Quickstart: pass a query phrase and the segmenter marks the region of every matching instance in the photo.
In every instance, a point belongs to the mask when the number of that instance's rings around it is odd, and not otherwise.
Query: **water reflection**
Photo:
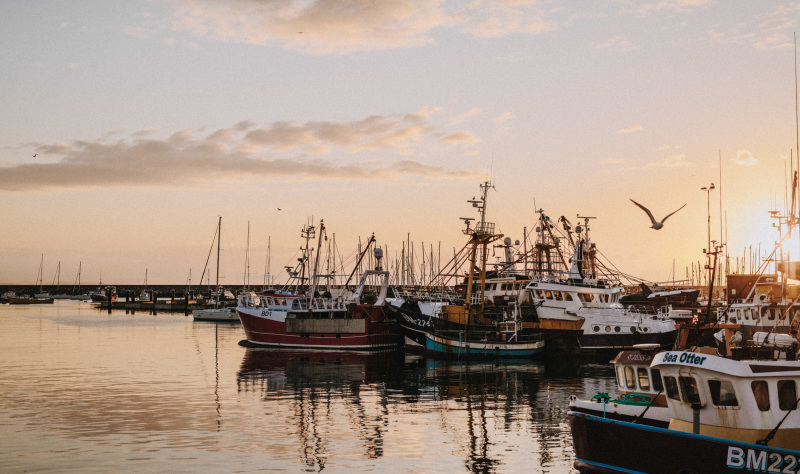
[[[589,397],[598,391],[613,392],[613,373],[605,360],[588,366],[578,361],[535,361],[471,362],[443,361],[401,352],[375,355],[247,349],[238,345],[244,335],[239,325],[196,323],[182,316],[114,313],[110,315],[85,305],[56,303],[53,308],[14,308],[0,305],[0,389],[5,401],[0,407],[0,454],[5,472],[54,470],[163,472],[167,471],[245,472],[269,469],[292,471],[513,472],[571,472],[573,456],[566,416],[569,395]]]
[[[285,400],[288,392],[293,405],[302,461],[309,468],[324,469],[330,448],[330,434],[326,429],[334,418],[336,423],[348,423],[353,433],[362,442],[364,457],[375,460],[383,455],[383,443],[384,429],[388,424],[388,399],[385,387],[386,381],[402,367],[402,357],[397,353],[374,355],[346,352],[299,351],[249,348],[245,353],[237,378],[238,391],[259,391],[264,401]],[[343,420],[338,419],[340,410],[344,412]]]
[[[239,392],[257,392],[265,407],[274,408],[276,402],[291,403],[300,455],[306,470],[324,470],[329,462],[334,445],[342,446],[344,437],[351,437],[364,458],[375,459],[383,457],[386,438],[407,443],[406,450],[420,458],[431,457],[431,439],[447,445],[461,460],[461,467],[472,472],[494,472],[514,466],[564,467],[572,455],[571,440],[566,422],[567,400],[581,384],[575,377],[563,377],[564,373],[580,371],[578,363],[556,366],[557,376],[548,379],[546,364],[529,360],[493,362],[446,361],[399,353],[372,355],[353,353],[332,353],[251,348],[246,350],[236,379]],[[416,417],[411,426],[400,424],[408,414]],[[436,467],[441,461],[434,456],[425,463]],[[414,451],[421,440],[424,453]]]

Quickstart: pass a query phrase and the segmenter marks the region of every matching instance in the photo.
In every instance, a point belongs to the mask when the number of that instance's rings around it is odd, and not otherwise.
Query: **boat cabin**
[[[670,429],[686,432],[755,443],[766,438],[776,427],[780,427],[770,445],[790,449],[800,449],[800,412],[797,407],[800,390],[800,361],[739,361],[711,354],[680,351],[658,353],[652,363],[652,368],[661,372],[670,415]],[[695,424],[695,414],[699,420]]]

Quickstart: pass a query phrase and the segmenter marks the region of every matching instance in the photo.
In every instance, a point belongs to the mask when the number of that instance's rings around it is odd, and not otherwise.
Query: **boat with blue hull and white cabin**
[[[785,342],[764,333],[743,348],[732,348],[730,357],[717,356],[712,348],[702,348],[691,351],[670,351],[660,353],[654,357],[651,367],[660,371],[669,409],[669,426],[665,428],[623,421],[576,411],[568,412],[577,460],[573,466],[581,472],[614,473],[694,473],[757,472],[796,473],[800,470],[800,395],[800,363],[797,359],[797,341],[786,348]],[[654,449],[663,454],[654,455]]]

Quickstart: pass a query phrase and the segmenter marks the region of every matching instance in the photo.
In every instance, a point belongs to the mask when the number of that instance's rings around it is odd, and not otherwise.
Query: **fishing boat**
[[[89,297],[91,298],[92,302],[97,302],[101,303],[109,301],[109,294],[112,303],[118,301],[118,295],[116,289],[116,287],[110,286],[103,288],[102,285],[95,290],[89,293]]]
[[[581,472],[676,472],[713,473],[736,472],[797,472],[800,455],[800,417],[798,391],[800,380],[800,364],[795,353],[787,359],[787,351],[764,335],[761,344],[743,347],[732,357],[717,356],[713,350],[663,351],[653,358],[650,369],[660,371],[666,395],[670,420],[667,428],[652,426],[574,411],[568,412],[577,460],[573,466]],[[653,455],[654,448],[664,455]]]
[[[392,305],[391,309],[398,314],[398,321],[406,339],[436,354],[463,356],[514,357],[535,355],[544,349],[545,343],[540,333],[523,327],[521,315],[516,306],[516,298],[495,300],[487,297],[487,288],[492,288],[493,282],[487,279],[488,246],[505,237],[494,232],[495,224],[486,220],[486,207],[488,191],[494,187],[489,181],[480,184],[481,196],[468,201],[479,213],[479,220],[472,227],[473,218],[461,218],[467,226],[462,232],[469,237],[468,241],[439,274],[434,276],[427,287],[445,287],[449,279],[462,277],[461,268],[466,265],[466,280],[459,290],[463,295],[463,299],[454,301],[442,301],[430,306],[432,311],[428,313],[422,310],[419,304],[406,301],[399,306]],[[516,283],[516,278],[495,273],[494,278],[502,281],[501,286]]]
[[[631,350],[621,351],[611,362],[616,372],[617,394],[615,398],[605,392],[596,393],[591,399],[583,400],[571,395],[569,408],[573,411],[609,419],[639,423],[666,428],[669,424],[669,411],[664,393],[660,371],[649,366],[661,348],[658,344],[635,345]]]
[[[325,232],[324,222],[320,221],[316,255],[311,266],[312,249],[310,243],[317,231],[316,226],[310,225],[303,227],[302,234],[306,241],[295,275],[310,275],[311,284],[306,293],[264,292],[259,295],[252,291],[243,293],[239,297],[236,310],[245,332],[247,342],[254,346],[302,349],[356,350],[369,352],[395,349],[402,344],[402,336],[395,321],[387,317],[383,307],[388,290],[389,272],[381,268],[382,250],[375,248],[375,256],[378,263],[376,269],[365,271],[352,298],[334,297],[327,290],[324,295],[319,295],[318,274],[319,252]],[[375,241],[374,236],[359,257],[359,263]],[[376,281],[377,291],[367,290]]]
[[[558,330],[565,324],[580,325],[579,342],[581,350],[595,352],[617,352],[623,349],[629,349],[638,344],[658,344],[664,348],[673,346],[676,334],[675,322],[670,318],[670,307],[654,308],[623,305],[620,301],[624,289],[616,273],[609,270],[596,259],[597,249],[589,235],[589,221],[594,217],[582,217],[584,224],[575,226],[574,231],[565,221],[566,237],[573,246],[573,254],[569,262],[560,250],[559,239],[555,237],[550,219],[541,209],[538,233],[536,266],[521,305],[530,301],[530,306],[523,306],[534,313],[543,330]]]

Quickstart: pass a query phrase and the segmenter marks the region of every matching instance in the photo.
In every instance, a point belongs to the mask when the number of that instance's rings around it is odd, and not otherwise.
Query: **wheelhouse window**
[[[636,389],[636,380],[634,370],[632,367],[628,366],[626,367],[625,368],[625,376],[627,384],[627,388],[630,389]]]
[[[564,296],[565,301],[574,301],[572,294],[566,292],[565,291]]]
[[[641,390],[650,390],[650,384],[648,370],[645,368],[638,368],[637,370],[638,376],[639,386]]]
[[[553,299],[552,296],[551,292],[549,290],[545,290],[545,298],[548,299]]]
[[[673,376],[664,377],[664,382],[668,398],[678,401],[681,401],[677,381]]]
[[[761,380],[757,381],[754,381],[750,384],[758,407],[760,411],[769,411],[770,409],[769,389],[766,381]]]
[[[616,370],[617,374],[617,381],[618,385],[621,389],[625,387],[624,370],[625,369],[621,366],[617,366]]]
[[[798,398],[797,394],[796,385],[794,380],[779,380],[777,385],[779,405],[780,410],[785,411],[796,409],[796,402]]]
[[[682,396],[685,403],[700,403],[700,399],[698,387],[697,383],[694,377],[688,376],[681,376],[679,379],[680,383],[680,387]]]
[[[712,402],[715,406],[720,406],[731,407],[738,406],[738,402],[736,396],[733,385],[730,381],[722,380],[709,380],[708,383],[710,394],[711,394]]]
[[[653,390],[657,392],[662,392],[664,389],[659,369],[652,369],[651,372],[652,382],[653,386]]]

